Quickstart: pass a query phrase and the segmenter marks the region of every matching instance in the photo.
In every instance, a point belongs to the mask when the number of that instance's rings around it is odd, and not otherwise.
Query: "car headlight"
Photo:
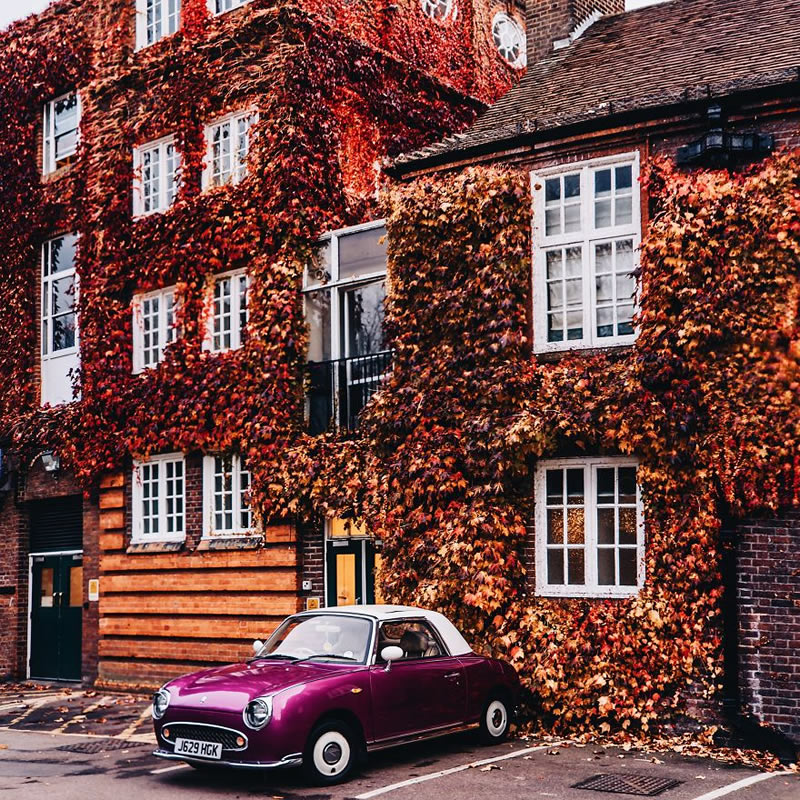
[[[152,715],[154,719],[160,719],[164,716],[170,701],[170,694],[166,689],[162,688],[153,694],[152,707]]]
[[[251,729],[258,730],[266,726],[272,718],[272,697],[261,697],[250,701],[246,706],[243,713],[243,718],[246,725]]]

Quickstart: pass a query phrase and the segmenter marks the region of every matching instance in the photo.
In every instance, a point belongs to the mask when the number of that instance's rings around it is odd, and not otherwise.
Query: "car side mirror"
[[[386,666],[385,671],[389,671],[391,667],[391,663],[396,660],[401,660],[404,656],[404,652],[401,647],[392,645],[383,648],[380,653],[380,658],[386,662]]]
[[[260,640],[255,640],[252,645],[253,650],[254,654],[258,654],[264,647],[264,643]]]

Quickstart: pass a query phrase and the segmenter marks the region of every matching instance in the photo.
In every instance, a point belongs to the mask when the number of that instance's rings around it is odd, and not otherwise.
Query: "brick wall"
[[[528,63],[533,64],[553,52],[553,42],[566,37],[596,9],[606,15],[624,12],[624,0],[528,0],[526,15],[526,24],[528,44]]]
[[[17,476],[16,491],[0,494],[0,588],[0,627],[0,678],[20,679],[27,676],[29,593],[29,504],[35,501],[81,494],[81,490],[70,474],[63,471],[45,473],[38,459],[28,472]],[[98,513],[95,501],[85,496],[83,503],[83,609],[82,622],[82,677],[87,682],[93,681],[96,674],[97,664],[98,613],[97,604],[88,602],[88,581],[98,575],[97,531]]]
[[[738,526],[735,537],[738,569],[739,676],[741,699],[745,708],[760,721],[771,725],[800,745],[800,510],[786,511],[775,519],[749,520]]]
[[[325,548],[324,525],[321,521],[317,524],[304,525],[298,532],[299,536],[301,553],[301,581],[311,581],[311,590],[306,590],[302,592],[304,604],[307,598],[318,598],[322,607],[326,604],[324,581],[325,562]]]

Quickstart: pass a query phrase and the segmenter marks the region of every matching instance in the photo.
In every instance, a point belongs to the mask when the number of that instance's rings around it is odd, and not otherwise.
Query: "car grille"
[[[218,743],[222,745],[223,750],[244,750],[247,746],[247,736],[241,732],[232,729],[210,725],[191,723],[168,723],[162,727],[162,735],[165,727],[169,732],[169,737],[163,737],[173,744],[179,738],[196,740],[211,743]],[[246,741],[243,746],[238,745],[237,740],[240,736]]]

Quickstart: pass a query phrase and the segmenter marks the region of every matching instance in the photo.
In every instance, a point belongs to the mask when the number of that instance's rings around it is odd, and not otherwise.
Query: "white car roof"
[[[334,606],[311,611],[301,612],[300,616],[324,613],[342,613],[371,618],[379,622],[407,617],[421,617],[431,622],[443,639],[451,655],[458,656],[472,653],[472,649],[458,630],[444,615],[434,611],[411,606],[382,604],[358,605]]]

